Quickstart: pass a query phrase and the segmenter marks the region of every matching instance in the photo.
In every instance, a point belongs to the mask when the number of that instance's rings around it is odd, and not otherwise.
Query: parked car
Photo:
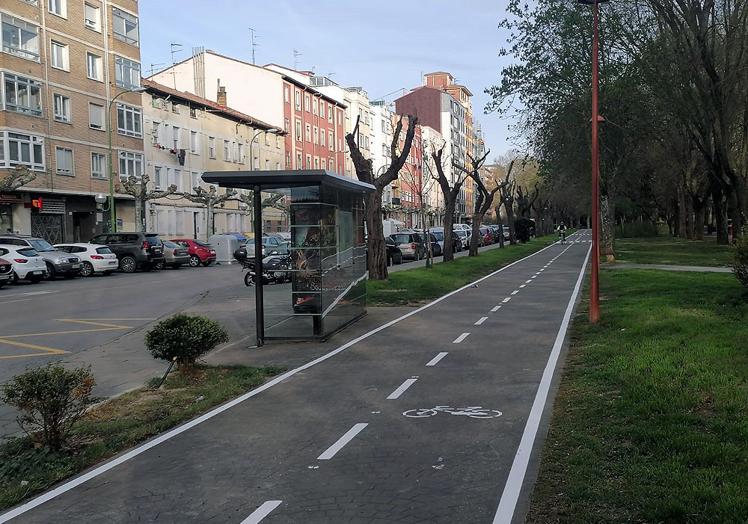
[[[455,229],[454,232],[460,240],[461,244],[461,249],[469,249],[470,237],[470,231],[465,229]]]
[[[291,242],[291,233],[289,232],[279,232],[275,233],[275,235],[281,238],[285,241]]]
[[[46,277],[53,281],[58,275],[67,278],[73,278],[79,274],[81,267],[79,258],[54,248],[50,243],[41,238],[28,236],[12,235],[2,235],[0,238],[0,244],[28,247],[34,249],[45,262],[46,268]]]
[[[81,264],[80,275],[86,277],[94,275],[96,273],[101,273],[105,275],[109,275],[118,268],[118,262],[117,257],[108,246],[102,245],[83,243],[74,243],[72,244],[58,244],[54,246],[57,249],[74,255],[80,258]]]
[[[190,256],[188,252],[188,249],[181,245],[167,240],[162,241],[164,258],[162,262],[157,263],[157,269],[162,269],[166,266],[168,266],[178,270],[182,265],[190,264]]]
[[[267,256],[272,251],[277,249],[281,245],[286,242],[279,237],[273,236],[262,236],[262,255]],[[247,243],[240,246],[234,253],[234,258],[240,262],[248,256],[248,252],[254,257],[254,240],[250,239]]]
[[[13,280],[13,266],[11,262],[3,258],[0,258],[0,288]],[[9,253],[9,250],[0,247],[0,256]]]
[[[444,227],[435,227],[430,229],[431,233],[435,236],[441,248],[441,254],[443,254],[444,248]],[[453,253],[458,252],[462,250],[462,243],[458,236],[454,232],[452,236],[453,246]]]
[[[431,243],[431,251],[433,257],[441,256],[443,253],[442,243],[440,243],[435,234],[429,230],[430,237]],[[418,231],[420,236],[424,239],[426,238],[426,232],[422,230]],[[428,244],[425,244],[427,251],[428,249]]]
[[[196,267],[200,265],[207,266],[211,265],[216,259],[216,252],[210,244],[192,239],[172,239],[171,241],[180,245],[187,249],[190,258],[189,261],[189,266]]]
[[[156,233],[129,232],[117,232],[98,235],[92,239],[90,243],[105,245],[110,248],[119,260],[119,269],[126,273],[131,273],[139,269],[148,270],[156,268],[164,259],[162,241]]]
[[[37,283],[47,277],[47,265],[45,261],[36,250],[28,246],[8,245],[0,245],[0,256],[3,256],[12,265],[13,281],[27,280],[33,283]]]
[[[421,260],[425,255],[426,249],[424,241],[416,231],[403,230],[399,232],[391,235],[390,237],[400,249],[403,258],[411,258],[415,260]]]
[[[456,230],[464,230],[470,232],[472,227],[468,224],[462,223],[456,223],[454,224],[453,225],[453,229]]]
[[[494,238],[493,233],[488,226],[480,226],[479,230],[482,241],[482,245],[486,246],[494,243]]]
[[[396,245],[394,240],[390,237],[386,237],[385,242],[387,253],[387,265],[398,265],[402,263],[402,253],[399,247]]]

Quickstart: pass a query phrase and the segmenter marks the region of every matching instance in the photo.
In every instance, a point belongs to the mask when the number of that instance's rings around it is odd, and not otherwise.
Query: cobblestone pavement
[[[544,436],[545,413],[554,394],[553,373],[561,366],[564,335],[580,286],[590,243],[570,242],[566,245],[556,244],[425,307],[418,308],[278,378],[223,407],[131,451],[0,518],[27,523],[128,523],[132,522],[217,523],[435,522],[454,523],[520,522],[536,465],[534,453]],[[588,232],[580,232],[571,239],[589,240]]]

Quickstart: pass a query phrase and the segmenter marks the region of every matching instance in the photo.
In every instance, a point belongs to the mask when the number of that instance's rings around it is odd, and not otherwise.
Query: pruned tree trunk
[[[600,255],[606,257],[608,262],[615,262],[614,240],[615,220],[615,213],[614,208],[608,196],[603,196],[601,199],[601,214],[600,221],[601,225],[600,232],[601,239],[600,246]]]
[[[387,260],[382,217],[383,217],[381,194],[374,193],[369,194],[367,201],[366,214],[366,223],[368,235],[368,253],[367,264],[370,278],[374,280],[381,280],[387,278]]]

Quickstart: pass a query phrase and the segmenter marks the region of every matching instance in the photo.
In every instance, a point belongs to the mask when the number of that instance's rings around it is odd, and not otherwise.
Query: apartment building
[[[107,214],[97,210],[96,194],[109,194],[109,134],[112,142],[113,176],[140,176],[144,170],[142,108],[139,92],[141,71],[138,5],[137,0],[3,0],[0,9],[2,41],[0,58],[0,179],[19,165],[35,174],[34,180],[22,187],[0,196],[0,228],[40,236],[52,242],[87,240],[105,227]],[[115,201],[119,229],[134,228],[134,205],[127,196],[118,194]]]
[[[384,100],[370,101],[371,113],[371,146],[370,150],[373,170],[374,174],[378,175],[384,172],[389,165],[391,160],[390,148],[394,129],[392,124],[394,112],[390,106]],[[384,188],[382,196],[382,201],[385,206],[391,204],[393,193],[392,185],[391,184]]]
[[[174,184],[178,193],[194,193],[196,187],[208,188],[201,178],[205,171],[280,170],[284,165],[284,133],[271,125],[227,106],[228,91],[223,87],[215,97],[223,103],[214,102],[190,93],[182,92],[147,79],[142,81],[146,91],[142,94],[144,114],[146,172],[150,179],[149,188],[163,190]],[[167,237],[184,236],[206,240],[212,233],[247,232],[252,231],[252,218],[246,207],[236,198],[228,200],[213,209],[213,231],[208,230],[207,207],[176,194],[146,202],[146,218],[147,228]],[[281,230],[283,220],[280,211],[268,209],[264,213],[267,231]],[[224,194],[226,190],[220,187],[217,194]]]
[[[220,90],[228,94],[228,103],[233,109],[252,116],[285,132],[285,169],[323,169],[344,175],[345,156],[344,129],[345,106],[339,101],[320,92],[311,86],[309,79],[311,73],[304,73],[273,64],[262,67],[208,50],[200,50],[191,57],[150,77],[155,81],[180,91],[192,93],[217,103]]]

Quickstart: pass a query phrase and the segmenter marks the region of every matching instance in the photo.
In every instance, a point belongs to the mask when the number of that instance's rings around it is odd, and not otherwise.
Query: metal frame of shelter
[[[366,194],[376,190],[372,185],[321,170],[282,170],[278,171],[231,171],[205,172],[202,177],[205,182],[228,188],[253,190],[254,255],[256,275],[263,275],[262,238],[262,192],[281,193],[288,197],[291,234],[292,285],[288,309],[281,304],[278,323],[268,328],[281,332],[283,336],[266,336],[265,293],[262,278],[255,278],[255,294],[257,347],[264,345],[266,339],[325,339],[365,314],[366,249],[364,230]],[[294,328],[303,332],[300,336],[293,336]]]

